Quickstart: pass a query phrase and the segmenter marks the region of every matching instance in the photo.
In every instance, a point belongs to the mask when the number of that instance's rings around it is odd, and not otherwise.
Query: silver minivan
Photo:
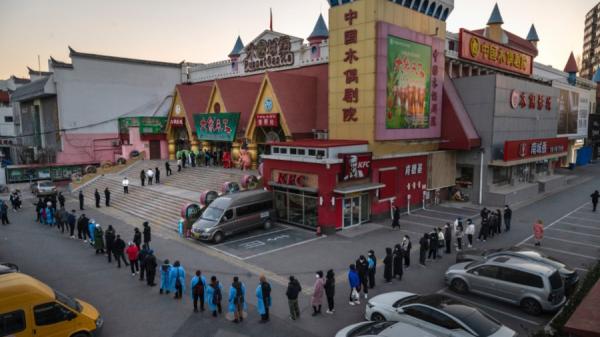
[[[270,229],[272,225],[272,221],[274,213],[272,192],[261,190],[251,190],[222,196],[216,199],[205,209],[200,217],[192,226],[192,236],[197,239],[220,243],[226,237],[258,228]]]
[[[460,293],[471,292],[521,306],[525,312],[534,315],[538,315],[545,311],[554,311],[559,309],[566,301],[564,290],[563,280],[558,270],[550,266],[515,257],[504,256],[481,261],[459,263],[450,267],[445,274],[445,282],[453,290]]]

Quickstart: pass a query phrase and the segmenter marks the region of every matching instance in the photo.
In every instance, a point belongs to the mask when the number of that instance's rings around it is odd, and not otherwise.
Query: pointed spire
[[[568,60],[563,71],[569,73],[576,73],[578,72],[578,68],[573,52],[571,52]]]
[[[234,46],[232,50],[228,56],[230,57],[235,56],[239,56],[241,53],[244,47],[244,45],[242,41],[240,36],[239,35]]]
[[[322,15],[323,14],[320,14],[312,32],[308,38],[309,41],[314,40],[320,40],[327,39],[329,35],[328,28],[326,24]]]
[[[526,38],[527,41],[534,42],[538,42],[539,40],[539,38],[536,30],[534,24],[532,24],[530,29]]]
[[[498,4],[496,3],[489,19],[487,23],[487,25],[496,24],[503,24],[504,22],[499,10]]]

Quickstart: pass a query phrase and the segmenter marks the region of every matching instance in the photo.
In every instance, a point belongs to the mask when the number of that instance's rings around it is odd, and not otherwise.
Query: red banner
[[[263,127],[278,127],[279,125],[279,114],[277,113],[270,113],[266,114],[256,114],[256,126]]]
[[[340,178],[342,181],[346,181],[358,179],[367,178],[370,176],[372,157],[372,153],[363,153],[359,154],[348,154],[344,155],[344,170]]]
[[[547,138],[543,139],[534,139],[524,140],[506,141],[504,145],[504,161],[509,161],[518,160],[535,157],[540,157],[558,153],[566,152],[568,148],[568,138]]]
[[[508,71],[526,75],[531,75],[533,66],[533,56],[512,48],[504,46],[484,37],[472,33],[464,29],[461,29],[459,39],[459,57],[468,60],[498,68]]]
[[[174,127],[183,127],[184,125],[184,118],[182,117],[171,117],[170,121],[170,125]]]

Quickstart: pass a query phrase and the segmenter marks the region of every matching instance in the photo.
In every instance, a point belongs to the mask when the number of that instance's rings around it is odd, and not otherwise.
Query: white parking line
[[[225,245],[242,241],[258,237],[269,235],[275,233],[286,231],[290,230],[290,228],[283,228],[285,229],[281,229],[251,236],[246,237],[234,240],[224,242],[213,246],[213,247],[217,247]]]
[[[600,230],[600,227],[585,226],[585,225],[576,224],[562,221],[561,223],[564,224],[575,227],[577,227],[589,229],[596,230]]]
[[[571,216],[569,217],[577,220],[592,222],[596,223],[600,223],[600,220],[592,220],[588,218],[584,218],[580,217]]]
[[[574,234],[586,236],[591,237],[600,238],[600,235],[594,235],[585,233],[581,233],[577,232],[564,230],[555,228],[552,228],[548,230],[550,230],[562,232],[570,234]],[[531,238],[532,236],[528,237]]]
[[[578,211],[590,203],[588,202],[586,202],[572,211],[566,214],[553,222],[546,226],[545,225],[545,229],[549,229],[557,223],[565,218]],[[517,244],[516,246],[520,246],[524,244],[526,242],[534,236],[532,235],[529,236]]]
[[[289,248],[315,241],[326,237],[326,235],[322,235],[322,236],[299,242],[289,245],[263,252],[242,258],[239,259],[243,260],[246,260],[271,253]]]
[[[556,240],[581,246],[586,246],[594,248],[600,248],[600,245],[595,245],[582,243],[577,241],[568,240],[551,236],[547,235],[544,235],[544,239]]]
[[[546,250],[552,251],[564,254],[576,256],[585,258],[593,260],[597,260],[599,258],[597,257],[590,256],[588,255],[580,254],[558,249],[546,247],[547,246],[537,246],[530,244],[525,244],[525,246],[529,246],[537,249]]]
[[[494,311],[506,316],[522,321],[535,326],[539,326],[543,325],[543,323],[523,318],[523,317],[512,314],[505,311],[500,310],[493,307],[475,302],[464,298],[464,297],[457,295],[453,293],[450,293],[444,289],[442,289],[436,293],[442,293],[447,296],[456,298],[461,301],[469,303],[476,306],[484,308],[488,310]]]

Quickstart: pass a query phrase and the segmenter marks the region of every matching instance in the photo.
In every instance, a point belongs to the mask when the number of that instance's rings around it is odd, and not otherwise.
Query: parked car
[[[6,262],[2,262],[1,264],[0,262],[0,275],[9,273],[18,272],[19,270],[18,266],[15,264]]]
[[[416,326],[404,323],[392,322],[362,322],[348,326],[336,333],[335,337],[349,337],[370,336],[393,337],[401,336],[404,337],[435,337],[435,336]]]
[[[192,225],[192,234],[195,239],[211,241],[219,244],[225,237],[258,228],[270,229],[272,225],[272,219],[274,214],[272,193],[264,190],[251,190],[222,196],[216,199],[203,211],[201,217]]]
[[[557,311],[565,302],[563,281],[557,269],[540,263],[536,263],[523,258],[508,256],[500,256],[482,261],[465,262],[453,265],[447,271],[445,275],[445,282],[453,290],[460,293],[471,292],[521,306],[526,313],[533,315],[538,315],[545,311]]]
[[[579,276],[576,270],[568,266],[564,263],[552,257],[547,256],[540,252],[529,248],[513,247],[506,249],[493,249],[483,250],[471,249],[459,252],[457,252],[456,259],[456,263],[471,261],[481,261],[485,259],[489,259],[500,256],[512,256],[517,257],[546,265],[557,269],[564,280],[566,294],[572,293],[579,281]]]
[[[449,297],[441,294],[421,295],[401,291],[382,294],[371,298],[367,303],[365,313],[365,319],[375,321],[397,321],[419,327],[437,336],[446,336],[509,337],[517,335],[514,331],[505,326],[490,316],[474,307]]]
[[[31,191],[34,195],[39,196],[43,196],[52,195],[57,193],[57,189],[53,182],[49,180],[40,180],[42,181],[37,181],[31,184]]]

